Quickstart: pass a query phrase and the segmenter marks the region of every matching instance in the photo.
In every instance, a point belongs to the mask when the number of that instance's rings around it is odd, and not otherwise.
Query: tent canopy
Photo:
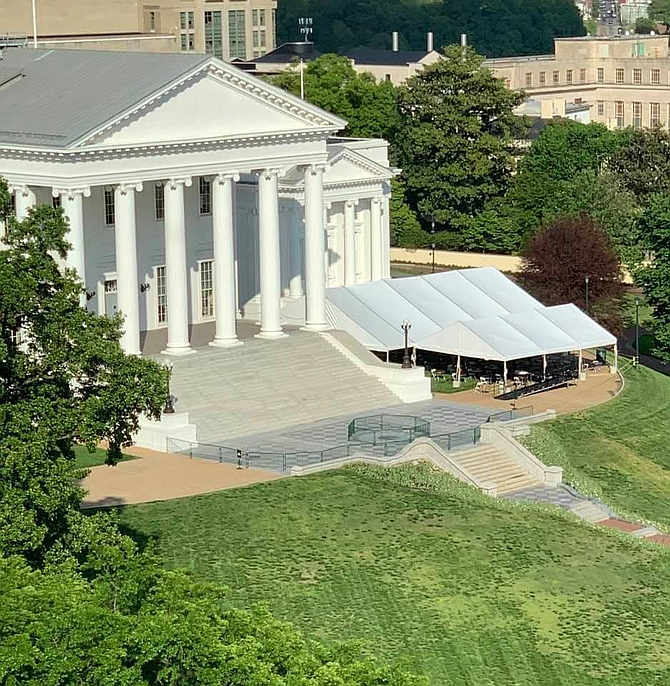
[[[406,318],[411,324],[410,345],[425,350],[474,358],[506,361],[547,354],[614,345],[617,339],[573,304],[545,307],[495,268],[487,267],[438,273],[430,275],[377,281],[354,286],[327,289],[327,318],[330,326],[347,331],[370,350],[387,351],[403,348],[404,340],[401,324]],[[304,323],[304,298],[289,304],[283,311],[284,322],[291,323]]]

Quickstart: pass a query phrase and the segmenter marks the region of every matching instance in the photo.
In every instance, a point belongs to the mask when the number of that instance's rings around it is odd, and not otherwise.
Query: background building
[[[225,60],[241,59],[250,60],[264,55],[276,46],[276,0],[190,0],[158,0],[146,3],[134,0],[49,0],[49,2],[36,0],[38,42],[40,47],[55,47],[116,50],[133,50],[149,52],[187,52],[212,55]],[[33,35],[33,17],[29,0],[0,0],[0,33]]]
[[[611,128],[668,126],[670,118],[670,59],[667,36],[631,36],[588,37],[555,39],[555,54],[547,55],[486,60],[485,64],[512,89],[524,90],[533,101],[564,100],[567,105],[591,104],[590,120],[606,124]]]

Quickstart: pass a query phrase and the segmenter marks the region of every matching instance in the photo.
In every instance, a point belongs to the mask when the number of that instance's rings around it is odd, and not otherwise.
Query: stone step
[[[596,523],[610,518],[609,514],[600,506],[587,500],[583,500],[570,507],[570,511],[577,515],[579,517],[591,523]]]
[[[533,488],[540,485],[538,481],[527,474],[522,474],[517,478],[509,479],[501,483],[496,484],[497,492],[499,495],[511,493],[515,491]]]

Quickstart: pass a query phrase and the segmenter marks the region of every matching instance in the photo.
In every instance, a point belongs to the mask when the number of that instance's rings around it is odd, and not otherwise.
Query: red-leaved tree
[[[575,218],[566,218],[557,220],[543,229],[527,246],[523,254],[524,266],[519,276],[522,284],[533,296],[548,306],[567,303],[573,303],[586,311],[587,276],[588,280],[588,314],[614,334],[620,334],[622,327],[622,294],[624,289],[621,279],[622,270],[619,257],[608,235],[601,226],[586,215]]]

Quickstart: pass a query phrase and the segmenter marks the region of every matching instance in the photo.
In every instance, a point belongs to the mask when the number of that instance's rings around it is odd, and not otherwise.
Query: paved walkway
[[[521,408],[531,406],[536,414],[552,408],[559,414],[577,412],[606,402],[616,396],[621,386],[621,381],[618,374],[610,374],[607,368],[600,371],[587,372],[587,379],[574,385],[520,398],[516,402],[516,407]],[[472,390],[446,395],[435,394],[441,398],[446,398],[455,403],[472,404],[488,408],[493,412],[506,410],[514,407],[514,402],[497,400],[492,395],[479,393]]]
[[[622,353],[631,356],[635,356],[635,328],[626,330],[618,342]],[[640,363],[645,366],[668,376],[670,376],[670,364],[666,364],[653,357],[645,355],[640,355]],[[644,328],[640,328],[640,336],[651,333],[652,332]]]
[[[140,458],[121,462],[116,467],[100,466],[92,468],[89,475],[81,484],[88,492],[82,503],[82,508],[110,507],[166,500],[202,494],[264,482],[280,478],[279,474],[252,469],[238,469],[234,466],[176,455],[170,455],[140,448],[131,448],[124,451]]]

